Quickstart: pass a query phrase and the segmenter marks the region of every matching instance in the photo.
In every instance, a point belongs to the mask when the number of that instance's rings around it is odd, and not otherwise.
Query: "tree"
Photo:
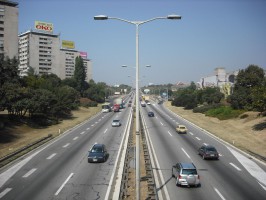
[[[86,84],[85,83],[86,74],[85,69],[85,67],[84,66],[82,57],[78,56],[79,57],[76,57],[75,61],[75,65],[74,78],[77,84],[76,90],[77,89],[80,93],[82,97],[85,89]]]
[[[250,65],[244,70],[240,70],[239,73],[236,78],[236,85],[235,83],[233,94],[229,96],[228,102],[231,103],[231,106],[236,109],[255,110],[259,109],[254,105],[255,96],[258,95],[258,91],[262,90],[262,92],[264,87],[265,89],[265,77],[264,70],[261,68],[255,65]],[[261,98],[260,102],[264,100],[262,95]],[[257,100],[256,101],[258,104]]]

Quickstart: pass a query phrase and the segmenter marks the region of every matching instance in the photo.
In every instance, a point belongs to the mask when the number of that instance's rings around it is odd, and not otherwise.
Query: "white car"
[[[112,122],[112,127],[117,127],[121,126],[121,123],[119,119],[114,119]]]

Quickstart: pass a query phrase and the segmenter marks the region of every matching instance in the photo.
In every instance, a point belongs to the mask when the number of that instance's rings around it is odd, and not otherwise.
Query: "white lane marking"
[[[191,159],[189,155],[187,153],[183,148],[181,148],[184,153],[185,153],[187,157]]]
[[[97,121],[94,123],[97,124],[99,122]]]
[[[229,164],[239,171],[243,171],[235,165],[236,164],[230,163]]]
[[[162,124],[164,123],[160,122],[162,126],[164,125]]]
[[[188,132],[193,136],[194,134],[192,132]]]
[[[66,184],[69,180],[74,174],[75,173],[71,173],[65,181],[57,191],[55,194],[55,196],[57,196]]]
[[[76,140],[80,137],[76,136],[78,137],[73,138],[73,140]]]
[[[65,148],[69,146],[71,144],[69,143],[66,144],[62,147]]]
[[[86,132],[84,131],[80,133],[82,135]]]
[[[156,118],[157,119],[158,119],[157,115]]]
[[[94,124],[90,125],[93,126],[94,126]]]
[[[170,131],[168,131],[169,135],[172,136],[172,133],[171,135]]]
[[[106,133],[108,129],[107,128],[104,132],[104,135]]]
[[[36,168],[34,168],[32,169],[26,173],[26,174],[21,177],[26,178],[28,177],[32,174],[38,169]]]
[[[6,194],[12,190],[12,188],[7,188],[2,192],[0,194],[0,198],[4,197]]]
[[[259,185],[264,185],[263,189],[265,189],[266,191],[265,185],[266,187],[266,172],[259,166],[253,161],[247,157],[239,153],[231,148],[227,147],[231,152],[239,161],[250,174],[255,178],[256,178],[259,183],[262,183]]]
[[[214,189],[218,195],[219,195],[222,200],[226,200],[217,188],[214,188]]]
[[[53,158],[56,154],[57,153],[54,153],[52,154],[48,157],[45,159],[49,159],[48,160]]]
[[[204,143],[202,144],[206,146],[207,144],[208,143]]]
[[[89,128],[85,129],[87,130],[91,129]]]
[[[198,137],[195,138],[200,141],[201,139]]]

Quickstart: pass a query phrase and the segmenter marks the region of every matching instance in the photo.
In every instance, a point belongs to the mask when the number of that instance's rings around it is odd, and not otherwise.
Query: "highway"
[[[131,110],[130,108],[126,108],[117,113],[112,112],[106,113],[101,113],[66,132],[51,142],[37,149],[20,159],[16,163],[1,170],[0,177],[0,200],[23,200],[72,199],[105,199],[111,179],[119,148],[122,143],[121,140],[125,134],[125,130]],[[108,160],[104,163],[88,163],[87,158],[88,152],[94,143],[104,143],[108,150],[109,155]],[[118,127],[112,127],[111,123],[113,119],[122,119],[122,126]]]
[[[266,199],[266,180],[265,165],[248,158],[231,146],[210,135],[200,128],[197,127],[166,109],[163,105],[153,104],[141,108],[141,112],[144,120],[144,129],[150,142],[150,152],[153,156],[153,170],[156,177],[156,184],[159,199],[175,199],[189,200],[200,199],[204,200],[208,199],[215,200],[248,200],[252,199],[261,200]],[[197,168],[200,177],[201,187],[176,187],[175,180],[171,175],[172,166],[178,162],[193,162]],[[198,148],[204,143],[211,144],[215,146],[220,155],[220,160],[203,160],[197,153]],[[179,124],[184,124],[188,129],[188,134],[180,134],[176,133],[175,128]],[[153,111],[156,117],[147,117],[147,111]]]
[[[141,107],[142,118],[152,160],[152,164],[159,200],[188,200],[192,199],[235,200],[266,199],[266,165],[248,157],[240,151],[218,139],[205,131],[171,112],[162,105],[154,104]],[[17,200],[77,199],[107,199],[111,183],[119,149],[126,131],[126,125],[130,119],[131,108],[127,107],[120,112],[101,113],[66,132],[51,142],[26,155],[11,165],[0,170],[0,200]],[[197,168],[201,183],[201,187],[177,187],[171,173],[172,166],[178,162],[193,162]],[[104,163],[87,163],[87,157],[88,151],[94,143],[104,143],[107,147],[109,154],[108,160]],[[220,154],[220,160],[204,160],[197,154],[197,150],[204,143],[213,144]],[[177,134],[175,128],[177,124],[184,124],[188,129],[188,134]],[[122,127],[111,127],[112,119],[122,119]],[[147,117],[148,110],[155,112],[155,117]]]

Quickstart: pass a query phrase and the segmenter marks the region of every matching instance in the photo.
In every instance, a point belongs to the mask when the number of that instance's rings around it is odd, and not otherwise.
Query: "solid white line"
[[[2,192],[0,194],[0,198],[4,197],[8,192],[12,190],[12,188],[7,188]]]
[[[73,138],[73,140],[76,140],[80,137],[76,136],[78,137]]]
[[[216,187],[215,189],[214,187],[214,189],[218,195],[219,195],[222,200],[226,200],[223,196]]]
[[[48,160],[53,158],[56,154],[55,152],[53,155],[52,153],[49,157],[45,158],[48,159]]]
[[[106,133],[108,129],[107,128],[104,132],[104,135]]]
[[[201,139],[197,137],[195,138],[200,141]]]
[[[62,147],[65,148],[69,146],[71,144],[69,143],[66,144]]]
[[[69,180],[74,174],[75,173],[71,173],[69,176],[61,186],[57,191],[55,194],[55,196],[57,196],[66,184]]]
[[[181,148],[183,152],[187,155],[187,157],[191,159],[189,155],[187,153],[183,148]]]
[[[80,133],[82,135],[86,132],[84,131]]]
[[[168,131],[169,135],[172,136],[172,133],[171,135],[170,131]]]
[[[30,175],[34,173],[37,169],[38,168],[34,168],[32,169],[23,176],[21,177],[26,178],[30,176]]]
[[[243,171],[235,165],[236,164],[230,163],[229,164],[231,165],[239,171]]]
[[[192,135],[195,135],[191,132],[188,132]]]

